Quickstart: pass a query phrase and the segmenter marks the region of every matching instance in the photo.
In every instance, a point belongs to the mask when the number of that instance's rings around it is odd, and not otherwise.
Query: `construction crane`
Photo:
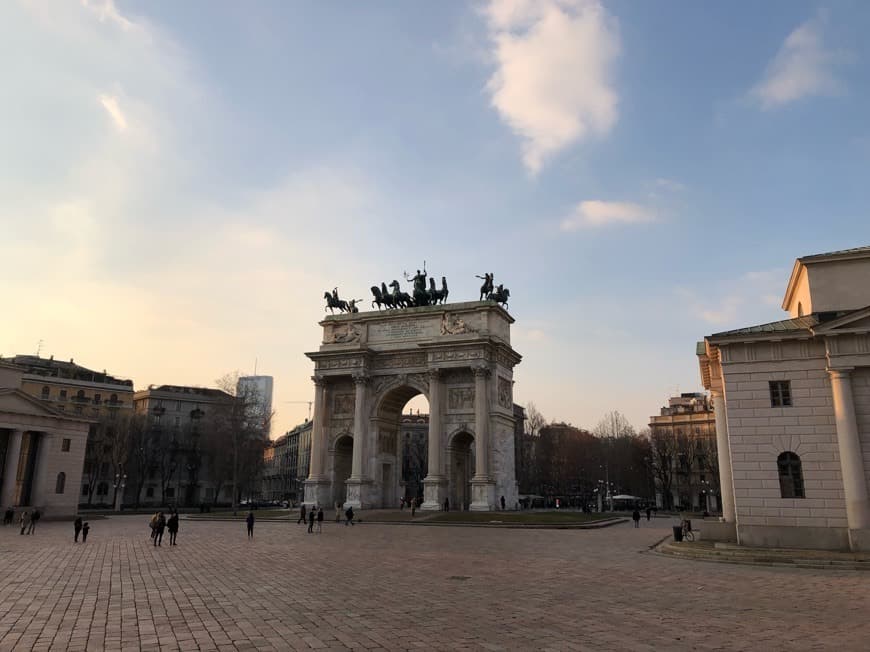
[[[311,412],[313,401],[300,401],[283,401],[283,403],[294,404],[308,404],[308,420],[311,421]]]

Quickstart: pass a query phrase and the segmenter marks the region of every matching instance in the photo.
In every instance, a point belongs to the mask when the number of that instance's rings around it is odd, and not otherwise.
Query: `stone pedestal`
[[[426,511],[437,511],[442,510],[447,493],[447,481],[443,478],[436,478],[428,477],[423,480],[424,488],[424,501],[419,509]]]
[[[350,478],[345,482],[346,492],[346,499],[342,508],[352,507],[356,510],[366,509],[371,507],[373,503],[371,496],[372,484],[370,480],[366,479],[360,479]]]
[[[331,484],[328,480],[316,479],[309,479],[305,481],[305,492],[304,505],[308,508],[316,506],[327,508],[331,507]]]
[[[472,479],[471,483],[472,497],[472,501],[470,505],[470,511],[494,511],[496,502],[495,493],[495,484],[488,480]]]

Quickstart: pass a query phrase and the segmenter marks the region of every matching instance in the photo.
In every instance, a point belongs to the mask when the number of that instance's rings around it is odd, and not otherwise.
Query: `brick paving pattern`
[[[642,552],[669,532],[670,522],[663,518],[637,529],[625,525],[588,531],[514,530],[362,524],[352,528],[327,522],[321,535],[309,535],[301,524],[258,522],[253,542],[246,539],[244,523],[182,521],[177,547],[153,547],[148,537],[147,516],[126,516],[93,522],[88,543],[73,544],[71,523],[41,523],[35,536],[20,536],[14,527],[0,528],[0,650],[631,650],[866,650],[870,644],[870,583],[866,573],[735,566],[672,559]]]

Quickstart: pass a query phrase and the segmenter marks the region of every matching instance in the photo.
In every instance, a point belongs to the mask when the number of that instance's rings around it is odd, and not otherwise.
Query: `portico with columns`
[[[17,513],[39,509],[46,518],[72,518],[77,512],[80,485],[90,420],[67,415],[54,410],[21,390],[21,371],[13,367],[0,364],[0,509],[14,508]]]
[[[510,346],[511,315],[492,301],[411,308],[399,311],[359,313],[329,316],[321,323],[324,338],[318,351],[307,354],[315,364],[315,392],[310,473],[305,485],[305,504],[331,507],[338,503],[358,509],[398,507],[401,494],[401,444],[398,424],[403,406],[416,395],[423,394],[429,402],[428,473],[424,480],[424,510],[442,510],[447,500],[451,509],[493,510],[503,495],[507,504],[516,504],[517,492],[514,461],[513,368],[522,359]],[[352,445],[350,470],[346,468],[347,446]]]
[[[700,343],[697,350],[704,386],[711,391],[716,418],[723,511],[722,527],[710,527],[713,538],[728,538],[729,528],[739,543],[760,546],[835,549],[870,551],[870,302],[870,246],[856,249],[804,257],[796,261],[783,303],[790,319],[712,334]]]

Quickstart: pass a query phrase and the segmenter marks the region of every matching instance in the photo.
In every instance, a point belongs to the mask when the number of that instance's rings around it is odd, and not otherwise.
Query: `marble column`
[[[488,385],[489,369],[485,367],[474,367],[473,371],[475,382],[475,452],[476,459],[474,480],[488,481],[490,479],[489,470],[489,416]]]
[[[309,465],[309,475],[305,483],[305,489],[304,504],[310,507],[318,505],[328,507],[331,501],[329,482],[324,476],[325,438],[324,424],[326,417],[326,405],[327,387],[325,379],[319,375],[311,378],[315,384],[315,394]]]
[[[722,505],[723,521],[730,523],[735,523],[736,517],[736,511],[733,484],[733,475],[728,434],[728,430],[725,398],[722,390],[711,390],[715,421],[717,444],[717,453],[719,469],[719,476]]]
[[[443,379],[441,369],[430,369],[428,373],[429,385],[429,412],[427,476],[424,480],[424,501],[420,509],[427,510],[438,510],[442,508],[446,485],[446,479],[443,472],[442,452],[443,448]]]
[[[324,403],[326,383],[322,377],[311,377],[315,384],[315,394],[311,442],[309,473],[308,480],[321,480],[323,476],[323,466],[324,432],[323,423],[325,415],[325,407]]]
[[[476,511],[492,511],[495,507],[495,488],[492,478],[489,452],[490,444],[489,383],[490,369],[485,366],[472,368],[475,380],[475,474],[471,481],[472,489],[472,501],[469,510]]]
[[[849,530],[870,530],[870,507],[860,439],[857,424],[851,380],[851,369],[828,369],[831,381],[836,427],[848,525]]]
[[[367,436],[366,411],[369,377],[363,374],[355,374],[353,378],[355,389],[354,428],[352,459],[352,468],[351,479],[359,481],[363,475],[363,452]]]
[[[17,492],[17,475],[23,435],[23,431],[19,430],[12,430],[9,434],[8,439],[4,469],[2,487],[2,491],[0,491],[0,503],[4,508],[15,505],[18,499]]]

